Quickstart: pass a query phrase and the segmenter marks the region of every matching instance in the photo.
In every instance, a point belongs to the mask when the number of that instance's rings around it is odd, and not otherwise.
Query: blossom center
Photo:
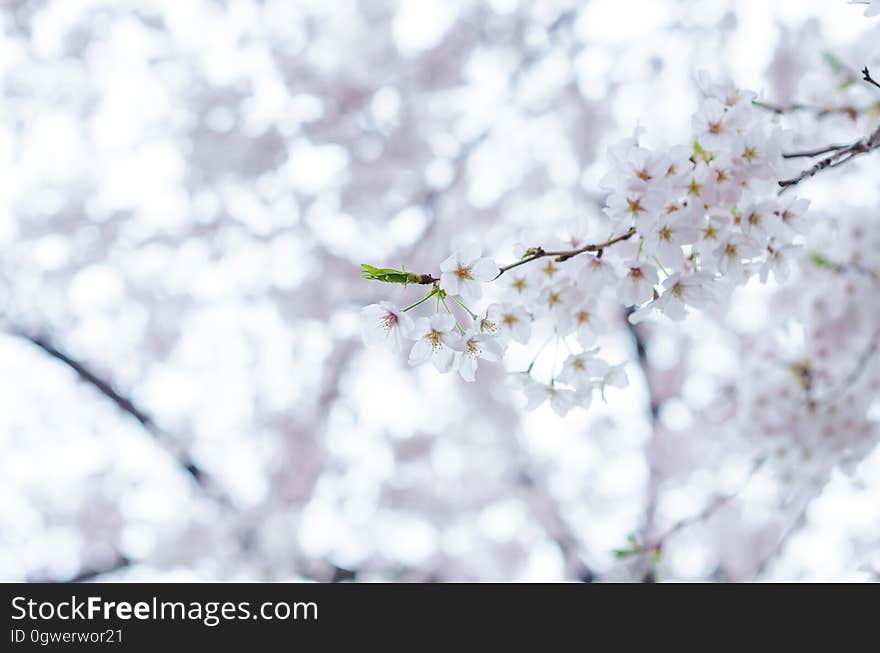
[[[379,322],[386,331],[390,331],[397,326],[397,315],[390,313],[385,313],[385,315]]]
[[[641,204],[640,199],[629,199],[628,197],[627,202],[629,212],[634,216],[638,213],[643,210]]]

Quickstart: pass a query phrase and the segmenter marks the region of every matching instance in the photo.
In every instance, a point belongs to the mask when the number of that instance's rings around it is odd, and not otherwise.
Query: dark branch
[[[635,227],[631,227],[629,230],[604,242],[596,244],[590,244],[577,249],[553,251],[546,251],[540,246],[529,250],[530,253],[521,260],[511,264],[501,267],[496,279],[506,272],[521,265],[546,257],[554,257],[557,262],[563,262],[584,253],[591,252],[595,252],[600,256],[604,249],[613,245],[631,238],[636,232]]]
[[[12,328],[11,333],[27,341],[51,357],[73,370],[82,381],[91,386],[116,405],[119,410],[133,418],[153,437],[159,439],[164,435],[150,415],[130,398],[116,390],[111,382],[102,377],[86,364],[63,351],[46,336],[31,333],[21,328]],[[196,463],[185,454],[173,454],[183,470],[200,485],[205,485],[208,476]]]
[[[74,576],[62,582],[71,583],[80,583],[98,580],[103,576],[117,572],[130,567],[136,564],[132,560],[123,555],[119,554],[114,560],[104,567],[100,567],[85,568],[81,570]]]
[[[790,179],[779,181],[777,185],[781,186],[780,194],[786,190],[815,175],[823,170],[837,167],[859,156],[880,148],[880,126],[868,136],[844,147],[836,146],[831,146],[822,150],[815,150],[817,156],[827,152],[833,152],[796,176]],[[789,159],[798,156],[810,156],[809,152],[786,155]]]
[[[880,89],[880,83],[873,79],[867,66],[861,71],[863,75],[863,80],[872,85]]]

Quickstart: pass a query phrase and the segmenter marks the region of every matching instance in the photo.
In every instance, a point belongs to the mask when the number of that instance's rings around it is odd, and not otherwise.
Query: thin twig
[[[703,510],[693,516],[685,518],[677,522],[662,534],[654,539],[648,549],[655,549],[661,547],[669,537],[691,526],[705,521],[723,507],[741,495],[764,463],[766,459],[762,457],[755,461],[746,478],[735,491],[717,496],[707,504]]]
[[[783,154],[783,158],[787,159],[800,158],[811,158],[839,150],[844,149],[849,147],[849,145],[832,145],[812,150],[808,150],[797,152]]]
[[[822,406],[833,404],[844,396],[859,380],[867,368],[870,362],[880,347],[880,327],[873,334],[855,366],[836,389],[833,390],[826,396],[814,401],[817,404]]]
[[[880,126],[866,138],[861,139],[847,146],[840,148],[836,146],[831,147],[827,150],[834,153],[825,157],[809,168],[803,171],[795,177],[781,181],[777,183],[781,187],[780,194],[788,189],[813,176],[825,169],[837,167],[851,160],[856,157],[880,148]]]
[[[863,80],[876,87],[880,90],[880,83],[873,79],[867,66],[861,71],[863,76]]]
[[[545,250],[541,247],[532,248],[529,255],[514,263],[501,267],[496,279],[506,272],[517,267],[545,257],[555,257],[556,262],[563,262],[584,253],[591,252],[601,253],[606,248],[630,238],[637,232],[634,226],[627,230],[627,231],[604,242],[596,244],[590,244],[577,249],[550,251]]]

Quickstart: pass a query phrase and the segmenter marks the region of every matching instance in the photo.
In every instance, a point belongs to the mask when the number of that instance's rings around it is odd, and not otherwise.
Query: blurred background
[[[527,414],[502,365],[482,366],[473,385],[360,343],[359,307],[386,298],[405,304],[417,291],[361,281],[360,262],[433,272],[459,239],[478,239],[500,260],[510,260],[513,240],[601,211],[607,147],[643,126],[646,141],[658,145],[686,141],[697,98],[696,72],[702,69],[780,102],[794,101],[825,51],[858,68],[878,56],[878,25],[841,0],[720,1],[520,0],[3,0],[0,4],[0,170],[0,580],[498,581],[876,579],[880,561],[880,454],[873,450],[849,475],[835,470],[800,504],[781,497],[778,480],[758,465],[744,422],[720,405],[739,364],[738,337],[765,329],[776,309],[773,291],[748,287],[729,315],[694,316],[683,325],[646,325],[637,344],[620,316],[601,344],[611,360],[627,360],[631,386],[561,420],[546,406]],[[816,181],[809,196],[820,210],[841,200],[876,208],[875,182]],[[867,123],[838,126],[842,138],[860,138]]]

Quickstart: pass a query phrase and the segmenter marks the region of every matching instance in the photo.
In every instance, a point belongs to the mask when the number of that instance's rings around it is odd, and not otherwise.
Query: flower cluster
[[[811,491],[818,493],[836,466],[848,472],[875,446],[880,433],[880,425],[871,416],[871,408],[880,392],[880,366],[877,359],[880,343],[880,243],[870,213],[836,228],[817,229],[807,242],[801,265],[802,282],[798,291],[776,298],[776,304],[805,328],[803,340],[793,346],[791,337],[774,340],[763,335],[762,342],[745,342],[743,357],[747,364],[747,383],[741,384],[737,409],[743,433],[749,435],[786,482],[807,482]]]
[[[536,321],[546,322],[557,346],[562,343],[570,355],[554,365],[548,379],[536,380],[534,359],[523,378],[529,408],[547,401],[562,416],[574,405],[589,406],[594,390],[627,383],[622,365],[612,365],[598,356],[598,339],[606,327],[597,309],[600,298],[610,296],[617,305],[628,309],[633,324],[655,313],[681,321],[690,307],[698,309],[716,301],[755,275],[784,281],[805,234],[807,201],[779,194],[779,181],[792,171],[782,154],[788,138],[767,112],[753,105],[754,94],[701,79],[702,101],[692,120],[693,134],[690,144],[655,152],[641,145],[638,135],[610,149],[610,170],[600,184],[609,193],[603,217],[591,233],[579,233],[565,239],[552,237],[516,248],[517,262],[500,268],[476,247],[462,248],[442,263],[440,278],[366,266],[365,277],[398,283],[433,284],[426,296],[403,310],[383,302],[363,309],[369,340],[385,339],[397,349],[406,341],[413,341],[409,359],[414,366],[430,359],[441,373],[456,369],[466,381],[474,381],[478,359],[499,361],[509,340],[527,344]],[[470,305],[481,298],[483,284],[496,280],[501,300],[478,312]],[[407,312],[434,298],[434,315],[413,321]]]
[[[600,358],[595,344],[598,336],[604,329],[596,310],[596,297],[600,289],[591,285],[603,276],[601,259],[596,259],[599,270],[591,269],[574,276],[575,267],[563,268],[560,254],[548,257],[543,249],[527,251],[519,263],[501,269],[489,258],[482,257],[479,247],[469,246],[455,252],[440,265],[440,278],[366,266],[364,277],[397,283],[431,283],[432,287],[420,301],[401,309],[385,301],[362,308],[362,324],[365,339],[372,343],[385,343],[398,352],[406,342],[410,345],[409,364],[418,365],[430,360],[440,372],[457,371],[465,381],[474,381],[479,360],[500,361],[509,342],[529,345],[535,322],[546,322],[552,333],[521,378],[530,409],[547,401],[557,414],[564,415],[574,406],[589,407],[594,390],[627,385],[626,375],[621,365],[612,365]],[[570,352],[548,382],[535,381],[532,373],[536,361],[550,340],[564,343]],[[483,295],[483,284],[497,279],[497,299],[478,312],[471,308]],[[433,307],[433,315],[412,319],[410,312],[423,305]]]
[[[612,168],[602,184],[610,193],[605,211],[617,229],[634,228],[637,250],[629,260],[623,260],[618,295],[624,304],[639,306],[630,318],[634,323],[657,311],[676,321],[685,317],[686,307],[701,308],[724,295],[756,274],[765,282],[771,273],[779,281],[786,280],[791,260],[806,230],[807,200],[777,196],[778,184],[791,170],[782,153],[788,139],[766,113],[753,106],[754,94],[702,80],[703,100],[692,121],[693,135],[692,145],[656,153],[640,145],[637,138],[611,149]]]
[[[419,365],[430,360],[439,372],[457,371],[465,381],[474,381],[479,359],[499,362],[504,354],[503,341],[487,316],[481,319],[466,306],[465,301],[475,302],[482,296],[482,284],[495,278],[500,270],[490,258],[481,257],[480,247],[468,246],[456,252],[441,264],[441,277],[427,295],[412,305],[401,309],[386,301],[365,307],[362,311],[362,326],[365,339],[371,343],[387,343],[393,351],[400,351],[406,342],[410,343],[409,361],[410,365]],[[401,271],[384,269],[385,276],[382,280],[398,283],[418,282],[421,277]],[[436,299],[434,315],[413,320],[408,312],[432,299]],[[466,327],[461,325],[446,299],[449,298],[466,311],[472,322]],[[377,278],[377,269],[366,265],[364,277]],[[498,307],[491,305],[490,310],[494,314]]]

